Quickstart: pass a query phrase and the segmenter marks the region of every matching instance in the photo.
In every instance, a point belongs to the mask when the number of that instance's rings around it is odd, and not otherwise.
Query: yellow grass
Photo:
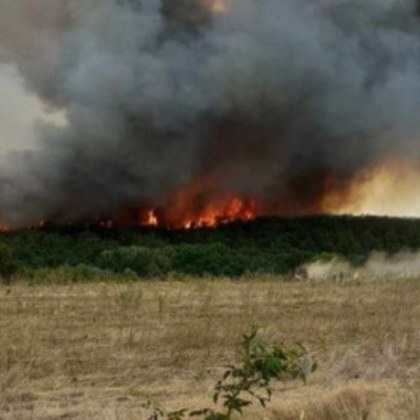
[[[248,415],[249,419],[360,420],[366,419],[395,420],[420,419],[420,280],[380,281],[359,280],[346,284],[316,284],[290,283],[274,278],[239,280],[197,280],[127,284],[55,285],[31,286],[22,283],[0,287],[0,419],[141,419],[147,417],[142,405],[147,400],[153,400],[172,409],[184,407],[199,408],[210,404],[212,386],[223,371],[223,366],[238,359],[237,349],[243,333],[258,324],[264,337],[275,342],[303,340],[318,358],[319,368],[306,385],[298,381],[277,386],[272,405],[266,411],[255,407]]]

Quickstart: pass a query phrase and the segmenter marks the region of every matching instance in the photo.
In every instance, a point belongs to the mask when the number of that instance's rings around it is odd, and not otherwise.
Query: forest
[[[176,273],[197,276],[223,276],[238,277],[249,274],[292,274],[295,268],[305,262],[323,259],[327,260],[335,256],[345,258],[354,265],[363,264],[372,251],[382,251],[390,254],[403,250],[415,251],[420,248],[420,220],[382,217],[314,216],[310,217],[280,218],[276,217],[258,219],[251,222],[237,222],[210,229],[173,230],[150,228],[122,228],[106,229],[91,225],[73,225],[47,226],[43,228],[8,232],[0,236],[0,273],[6,280],[20,275],[38,281],[48,277],[52,270],[68,281],[86,281],[90,279],[118,277],[123,279],[160,278]]]

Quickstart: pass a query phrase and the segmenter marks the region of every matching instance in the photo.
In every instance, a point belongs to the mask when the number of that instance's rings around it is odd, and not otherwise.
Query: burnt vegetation
[[[105,229],[93,226],[50,226],[37,230],[27,230],[5,233],[0,238],[1,274],[7,281],[20,275],[38,281],[48,278],[53,269],[64,281],[86,281],[120,277],[129,279],[165,277],[171,274],[184,274],[198,276],[228,276],[237,277],[248,274],[290,274],[302,263],[332,256],[342,256],[355,265],[363,264],[373,250],[391,254],[403,250],[414,251],[420,249],[420,220],[373,217],[318,216],[298,218],[263,218],[250,222],[237,222],[214,229],[172,230],[153,228],[133,228]]]

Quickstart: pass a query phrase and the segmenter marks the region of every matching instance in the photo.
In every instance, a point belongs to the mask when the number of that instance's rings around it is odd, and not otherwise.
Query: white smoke
[[[65,115],[44,108],[38,97],[34,95],[30,95],[24,90],[23,81],[16,68],[12,65],[6,64],[0,65],[0,90],[1,94],[0,107],[0,156],[7,159],[10,152],[25,151],[37,148],[36,124],[44,122],[52,124],[64,126],[66,123]]]
[[[352,265],[344,259],[337,257],[327,261],[317,261],[305,264],[296,270],[296,277],[305,280],[346,282],[350,280],[387,280],[410,279],[420,278],[420,253],[408,251],[391,254],[375,251],[369,257],[365,263],[361,266],[356,267]]]

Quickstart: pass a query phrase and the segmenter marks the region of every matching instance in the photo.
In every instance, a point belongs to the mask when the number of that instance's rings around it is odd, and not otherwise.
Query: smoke
[[[13,66],[5,65],[0,65],[0,90],[2,98],[0,102],[0,162],[3,158],[7,159],[9,151],[18,150],[23,150],[32,147],[33,141],[33,124],[35,120],[41,116],[36,98],[30,98],[24,91],[22,87],[22,82]]]
[[[420,277],[420,255],[418,252],[404,251],[389,255],[383,252],[374,251],[370,255],[364,265],[359,267],[354,267],[347,261],[337,257],[327,261],[318,261],[305,264],[298,268],[295,274],[296,278],[304,280],[327,281],[332,281],[345,282],[349,280],[368,279],[393,280],[400,279],[412,279]]]
[[[38,96],[45,106],[66,113],[67,125],[43,124],[36,127],[37,150],[14,154],[0,170],[0,218],[6,223],[18,226],[40,220],[70,221],[115,214],[124,209],[149,205],[166,208],[173,194],[204,178],[204,187],[192,199],[191,206],[203,206],[208,201],[231,195],[253,197],[266,212],[295,213],[322,211],[325,197],[332,191],[345,191],[359,172],[390,156],[418,163],[420,156],[420,25],[416,0],[226,0],[226,13],[214,12],[212,0],[62,0],[2,0],[0,19],[0,60],[17,66],[28,91]]]

